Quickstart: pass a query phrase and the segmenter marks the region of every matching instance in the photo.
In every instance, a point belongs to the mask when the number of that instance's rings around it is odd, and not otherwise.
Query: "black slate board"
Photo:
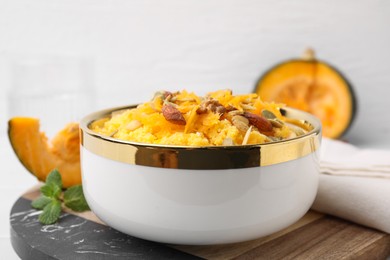
[[[96,217],[90,210],[80,214],[75,212],[63,213],[58,224],[43,226],[38,222],[39,211],[31,209],[30,202],[40,196],[39,186],[35,186],[24,194],[13,206],[11,214],[11,241],[15,250],[22,259],[127,259],[266,259],[386,259],[390,260],[390,234],[385,233],[358,225],[330,216],[316,212],[310,211],[297,222],[283,230],[262,238],[233,244],[197,246],[183,245],[166,245],[135,238],[121,233],[107,226]]]
[[[24,198],[19,198],[12,208],[10,216],[11,232],[11,242],[14,249],[19,256],[23,259],[35,260],[54,259],[70,259],[74,260],[79,259],[151,259],[202,259],[198,257],[175,249],[162,244],[140,239],[126,235],[110,227],[67,213],[62,213],[58,223],[51,225],[43,225],[39,223],[38,218],[39,211],[31,208],[31,201]]]

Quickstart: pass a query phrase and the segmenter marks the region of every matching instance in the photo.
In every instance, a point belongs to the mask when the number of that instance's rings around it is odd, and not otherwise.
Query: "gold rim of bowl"
[[[89,128],[90,124],[95,121],[104,118],[110,117],[113,112],[136,107],[137,106],[126,106],[117,108],[107,109],[93,113],[83,118],[80,123],[80,129],[81,145],[89,151],[97,155],[116,161],[123,162],[129,164],[163,168],[188,169],[231,169],[257,167],[272,165],[298,159],[314,152],[320,147],[321,129],[321,124],[319,120],[311,114],[298,110],[290,108],[280,108],[282,114],[288,118],[300,120],[301,123],[311,126],[313,129],[304,135],[290,139],[261,144],[249,145],[221,146],[205,146],[199,147],[151,144],[126,141],[99,134]]]

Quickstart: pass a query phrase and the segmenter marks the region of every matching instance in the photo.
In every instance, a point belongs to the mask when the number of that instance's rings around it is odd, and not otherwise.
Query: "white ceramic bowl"
[[[90,114],[81,121],[81,152],[83,189],[88,203],[95,214],[107,224],[120,231],[144,239],[167,243],[200,245],[230,243],[254,239],[280,230],[299,220],[309,209],[316,195],[318,183],[321,128],[320,122],[314,117],[298,110],[286,109],[281,110],[287,117],[301,119],[313,126],[313,130],[303,136],[288,140],[266,144],[228,147],[191,147],[163,146],[122,141],[97,134],[88,128],[89,124],[98,119],[108,116],[117,108]]]

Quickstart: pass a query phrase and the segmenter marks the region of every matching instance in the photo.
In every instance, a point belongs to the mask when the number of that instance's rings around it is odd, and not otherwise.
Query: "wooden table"
[[[10,219],[11,227],[11,242],[18,255],[23,259],[129,259],[133,258],[146,259],[287,259],[386,259],[390,254],[390,235],[330,216],[311,211],[296,223],[277,233],[256,240],[234,244],[210,246],[187,246],[167,245],[148,241],[129,236],[119,232],[105,225],[91,212],[77,214],[71,211],[62,213],[60,220],[57,224],[44,226],[38,222],[38,212],[30,207],[31,200],[36,198],[40,194],[36,186],[16,201],[11,211]]]

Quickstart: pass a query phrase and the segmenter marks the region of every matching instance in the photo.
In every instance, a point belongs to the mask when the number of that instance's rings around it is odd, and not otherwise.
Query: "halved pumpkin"
[[[77,123],[70,123],[53,138],[51,142],[48,142],[48,139],[44,133],[40,131],[39,120],[34,118],[20,117],[16,117],[9,120],[9,124],[8,133],[10,141],[14,151],[21,162],[25,167],[41,181],[45,181],[47,176],[51,170],[57,168],[61,175],[64,189],[77,184],[81,184],[80,155],[79,144],[79,127]]]
[[[263,75],[258,82],[255,91],[264,101],[273,101],[283,103],[291,107],[297,108],[311,113],[320,118],[323,126],[323,135],[332,138],[337,138],[343,135],[350,126],[356,113],[356,99],[351,85],[345,77],[337,70],[327,63],[316,59],[313,50],[308,49],[302,58],[290,60],[281,63],[272,68]]]

